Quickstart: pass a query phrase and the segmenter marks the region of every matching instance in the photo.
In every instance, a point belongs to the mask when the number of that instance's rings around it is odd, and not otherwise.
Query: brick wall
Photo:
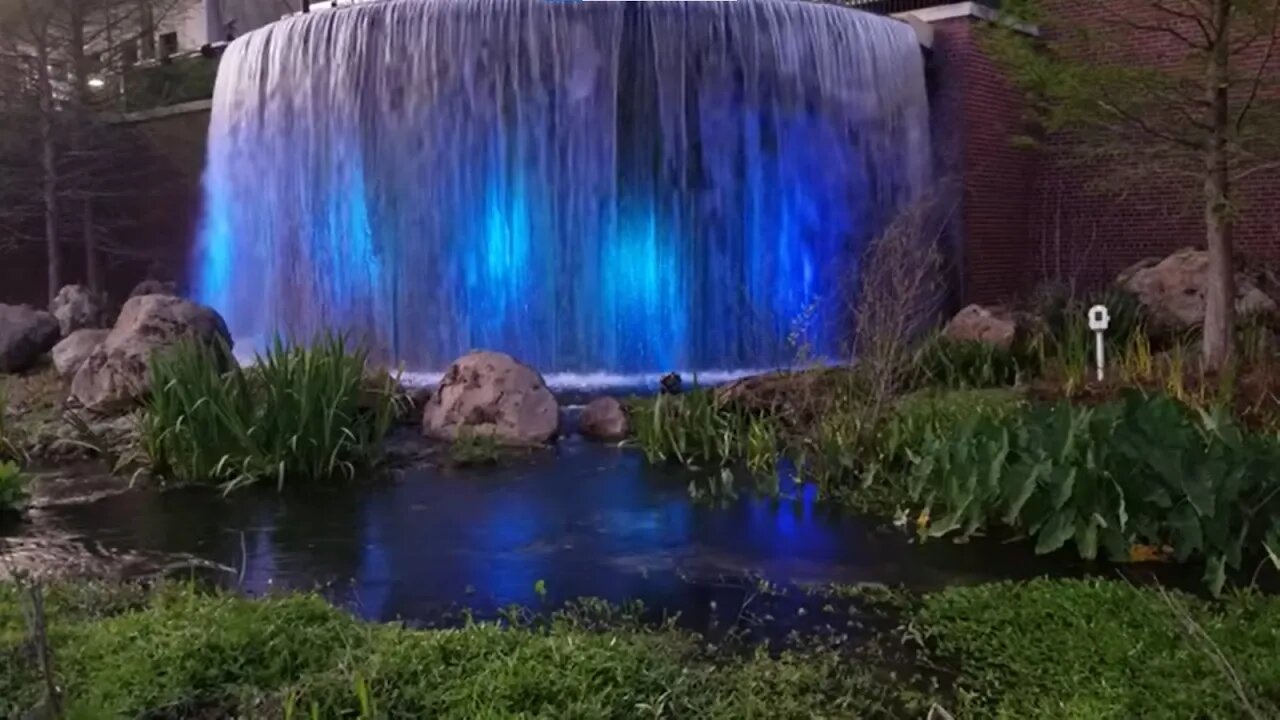
[[[1030,207],[1029,237],[1036,260],[1033,267],[1040,277],[1073,282],[1082,287],[1095,287],[1112,280],[1119,271],[1145,257],[1163,255],[1185,246],[1203,247],[1204,226],[1198,179],[1169,172],[1151,172],[1119,189],[1104,180],[1115,175],[1106,167],[1082,165],[1065,140],[1056,142],[1040,153]],[[1189,55],[1185,45],[1166,30],[1140,29],[1151,26],[1193,33],[1199,28],[1172,26],[1170,16],[1155,10],[1150,2],[1130,0],[1044,0],[1053,20],[1043,29],[1049,38],[1064,42],[1063,49],[1093,61],[1165,66],[1182,61]],[[1240,183],[1236,190],[1241,212],[1235,230],[1235,249],[1239,256],[1280,262],[1280,173],[1259,173]],[[1086,45],[1069,41],[1069,28],[1087,28],[1117,42]],[[1233,60],[1250,71],[1260,66],[1267,43],[1264,37],[1250,52]],[[1267,76],[1280,80],[1280,61],[1266,66]]]
[[[932,76],[935,134],[938,144],[940,177],[958,182],[961,190],[957,221],[960,226],[960,296],[963,302],[996,303],[1027,292],[1031,278],[1026,271],[1031,255],[1026,233],[1034,172],[1035,154],[1016,147],[1009,139],[1018,133],[1022,117],[1017,94],[978,45],[976,19],[957,18],[936,23],[932,59],[935,68]]]

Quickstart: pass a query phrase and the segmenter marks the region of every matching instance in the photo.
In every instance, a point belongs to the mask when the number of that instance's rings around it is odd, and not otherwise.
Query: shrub
[[[671,460],[690,466],[720,466],[746,461],[755,470],[771,472],[778,450],[779,434],[770,417],[741,412],[720,401],[711,389],[696,388],[680,395],[659,395],[651,400],[633,401],[630,410],[634,438],[651,462]]]
[[[0,460],[20,460],[23,454],[21,443],[17,436],[17,432],[8,416],[8,394],[6,385],[0,383]]]
[[[7,512],[20,512],[25,508],[28,499],[27,482],[19,466],[14,461],[0,461],[0,514]]]
[[[906,375],[908,389],[932,388],[961,389],[1010,386],[1035,376],[1039,371],[1039,363],[1033,348],[1021,343],[1008,350],[984,342],[951,340],[939,335],[934,335],[923,342],[911,356],[910,369]]]
[[[450,461],[455,465],[460,467],[496,464],[500,457],[500,449],[496,440],[491,434],[482,434],[466,431],[459,434],[449,447],[449,453]]]
[[[145,407],[141,433],[143,449],[154,472],[162,478],[184,482],[219,482],[228,489],[269,478],[281,488],[288,482],[322,482],[351,479],[372,468],[381,460],[382,442],[396,416],[401,400],[395,379],[383,374],[371,377],[367,372],[365,350],[350,350],[341,337],[323,336],[307,347],[285,345],[280,339],[249,369],[234,368],[222,374],[219,349],[188,342],[152,360],[153,391]]]
[[[1280,446],[1274,439],[1245,432],[1222,410],[1212,413],[1194,411],[1164,395],[1147,396],[1134,390],[1120,401],[1093,408],[1074,406],[1064,401],[1053,406],[1032,406],[1013,414],[971,413],[957,425],[930,424],[912,438],[916,446],[903,449],[911,496],[923,506],[921,529],[927,536],[968,535],[991,524],[1007,525],[1033,536],[1038,554],[1055,551],[1072,541],[1081,557],[1093,559],[1101,548],[1112,560],[1126,560],[1133,545],[1171,546],[1178,560],[1201,559],[1205,564],[1205,581],[1214,593],[1221,591],[1228,568],[1240,569],[1248,540],[1255,540],[1277,524],[1275,496],[1280,484],[1274,469],[1280,461]],[[1249,545],[1250,552],[1260,552],[1260,545]]]

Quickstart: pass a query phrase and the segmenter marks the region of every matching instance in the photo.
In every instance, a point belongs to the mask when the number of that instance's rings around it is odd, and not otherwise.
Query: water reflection
[[[1028,575],[1043,567],[1024,545],[912,545],[902,535],[841,514],[817,502],[815,489],[783,477],[776,497],[744,496],[720,506],[691,502],[687,486],[697,476],[674,468],[648,466],[638,453],[568,441],[560,447],[499,468],[461,471],[422,469],[341,491],[276,494],[273,489],[249,490],[226,498],[210,491],[129,492],[82,505],[49,508],[45,522],[115,550],[189,554],[231,567],[246,590],[259,594],[277,588],[324,588],[334,599],[371,618],[428,618],[458,604],[485,611],[511,604],[538,604],[534,584],[544,580],[551,603],[586,594],[618,601],[636,598],[662,610],[687,612],[706,602],[723,579],[759,573],[775,582],[882,582],[934,588],[948,582]]]

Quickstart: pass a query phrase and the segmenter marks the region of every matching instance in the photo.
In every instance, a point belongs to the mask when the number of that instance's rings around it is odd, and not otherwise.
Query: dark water
[[[470,348],[501,348],[545,372],[654,372],[769,367],[794,357],[797,338],[817,356],[837,356],[846,328],[858,253],[899,210],[921,197],[930,173],[928,106],[921,52],[913,30],[902,22],[832,5],[776,0],[726,2],[586,3],[537,0],[388,0],[294,17],[237,38],[222,57],[213,104],[204,200],[205,217],[193,266],[197,297],[218,310],[245,349],[281,331],[304,337],[319,329],[351,331],[416,371],[438,371]]]
[[[486,612],[510,604],[539,605],[535,584],[543,580],[551,604],[583,595],[618,601],[640,599],[653,609],[704,618],[712,602],[730,606],[749,594],[755,576],[780,584],[873,582],[927,589],[951,584],[1043,573],[1047,565],[1023,544],[910,544],[900,530],[841,514],[817,501],[813,489],[786,482],[780,498],[741,497],[720,507],[692,502],[688,493],[689,472],[647,465],[638,452],[569,441],[555,449],[492,469],[415,469],[374,485],[338,492],[279,495],[268,489],[245,491],[226,498],[207,490],[131,491],[80,504],[43,507],[32,527],[90,541],[102,552],[167,557],[191,555],[236,569],[216,575],[257,594],[276,588],[323,588],[333,599],[372,619],[430,619],[460,605]]]

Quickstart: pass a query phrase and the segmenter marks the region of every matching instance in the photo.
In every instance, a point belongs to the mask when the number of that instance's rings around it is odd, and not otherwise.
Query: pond
[[[212,574],[253,594],[279,589],[321,589],[335,601],[370,619],[434,620],[463,605],[485,614],[513,603],[531,606],[589,595],[617,602],[639,599],[656,612],[679,613],[696,626],[712,621],[710,608],[738,607],[761,579],[784,586],[872,583],[929,590],[951,584],[1044,574],[1047,565],[1022,543],[914,544],[900,528],[843,513],[818,501],[815,488],[783,477],[776,498],[747,494],[715,504],[691,500],[689,482],[703,475],[673,467],[648,465],[639,452],[569,439],[555,448],[490,468],[414,468],[370,484],[340,490],[280,494],[265,486],[225,496],[207,489],[156,490],[138,489],[102,492],[74,502],[42,502],[27,522],[7,530],[10,543],[48,538],[79,545],[95,557],[146,559],[150,568],[185,559],[225,567]]]

